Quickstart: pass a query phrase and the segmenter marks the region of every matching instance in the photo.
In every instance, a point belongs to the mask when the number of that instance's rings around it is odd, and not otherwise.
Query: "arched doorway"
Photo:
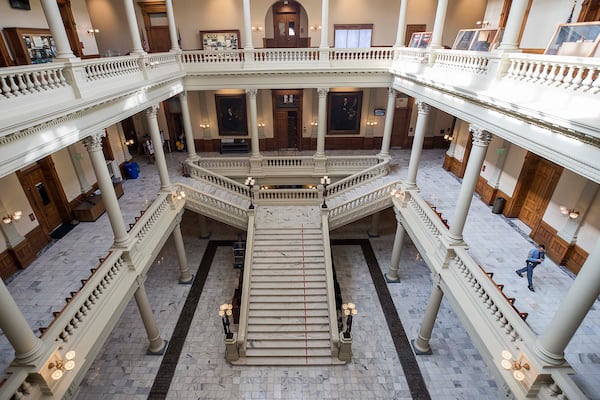
[[[310,37],[307,36],[308,26],[308,19],[307,14],[302,5],[296,1],[292,0],[282,0],[273,4],[267,15],[266,21],[272,21],[272,27],[267,27],[265,34],[273,37],[265,37],[263,45],[267,48],[305,48],[310,47]]]

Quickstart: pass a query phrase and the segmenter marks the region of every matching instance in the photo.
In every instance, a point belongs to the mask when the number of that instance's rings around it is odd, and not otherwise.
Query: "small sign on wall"
[[[408,106],[408,97],[397,97],[395,100],[395,108],[407,108]]]

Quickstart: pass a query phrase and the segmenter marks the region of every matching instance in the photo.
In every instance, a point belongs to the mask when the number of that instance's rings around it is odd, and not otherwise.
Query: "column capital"
[[[317,90],[319,97],[322,97],[327,96],[328,92],[329,92],[329,88],[318,88]]]
[[[158,105],[152,105],[144,110],[147,117],[150,118],[156,118],[157,116],[158,111],[159,107]]]
[[[392,87],[389,87],[388,90],[388,96],[394,98],[397,96],[398,91]]]
[[[247,94],[251,97],[256,97],[258,88],[249,88],[245,90],[246,94]]]
[[[179,96],[182,100],[183,99],[187,98],[187,90],[183,90],[180,94],[179,92]]]
[[[82,140],[82,141],[88,152],[101,151],[102,149],[102,139],[106,136],[106,132],[105,131],[101,131],[101,132],[94,133],[87,137]]]
[[[431,106],[423,101],[422,100],[418,100],[417,102],[418,114],[427,114],[430,112]]]
[[[472,141],[474,145],[480,146],[487,147],[491,141],[493,137],[491,133],[478,126],[471,124],[469,127],[469,129],[472,134]]]

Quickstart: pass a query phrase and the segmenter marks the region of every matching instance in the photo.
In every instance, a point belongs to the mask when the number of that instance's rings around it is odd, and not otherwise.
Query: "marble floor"
[[[146,355],[147,337],[134,301],[130,302],[83,381],[76,399],[334,399],[345,398],[368,399],[489,399],[501,397],[499,386],[447,302],[443,301],[431,339],[432,355],[415,357],[426,387],[422,394],[411,393],[403,365],[394,345],[387,322],[391,318],[389,307],[382,307],[373,277],[364,252],[358,244],[339,244],[333,245],[333,255],[344,300],[356,303],[360,313],[353,322],[353,362],[344,366],[312,367],[254,367],[232,366],[225,362],[221,322],[217,314],[219,305],[230,300],[238,281],[239,271],[232,268],[233,254],[226,241],[235,240],[242,232],[210,220],[210,239],[199,238],[198,216],[185,212],[182,227],[190,269],[198,275],[207,271],[190,323],[167,393],[159,396],[152,392],[163,357]],[[527,321],[536,334],[543,333],[574,278],[571,273],[549,261],[537,269],[534,278],[536,293],[528,292],[526,281],[513,274],[533,244],[521,225],[491,212],[490,208],[474,197],[464,232],[471,253],[487,271],[494,272],[494,281],[505,284],[506,294],[517,299],[515,305],[529,315]],[[49,246],[33,264],[10,280],[7,286],[34,331],[50,322],[52,312],[61,308],[66,293],[77,288],[79,283],[106,253],[112,239],[107,215],[92,223],[81,223],[63,238]],[[163,338],[170,340],[192,286],[178,284],[178,269],[173,242],[169,240],[149,271],[145,285]],[[432,286],[430,275],[414,246],[406,239],[400,267],[401,282],[386,285],[408,340],[416,337]],[[600,399],[600,308],[597,301],[566,350],[566,357],[576,370],[575,379],[590,399]],[[461,182],[441,168],[443,150],[424,150],[417,180],[424,197],[438,208],[450,222]],[[396,224],[392,213],[387,210],[380,220],[377,237],[368,237],[371,217],[330,232],[338,244],[350,239],[368,239],[381,272],[388,271]],[[124,181],[125,194],[119,201],[127,224],[156,196],[159,184],[156,166],[140,161],[141,171],[139,179]],[[401,179],[405,176],[410,154],[409,150],[392,150],[396,172]],[[181,181],[180,168],[183,153],[169,153],[167,157],[172,181]],[[4,369],[14,356],[4,335],[0,335],[0,368]],[[209,266],[199,267],[208,252],[213,252]]]

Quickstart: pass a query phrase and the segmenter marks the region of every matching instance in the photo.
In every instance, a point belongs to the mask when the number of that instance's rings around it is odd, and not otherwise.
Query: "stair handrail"
[[[255,210],[248,210],[248,219],[245,256],[244,263],[242,289],[242,293],[240,305],[240,313],[239,318],[237,339],[240,356],[245,357],[247,345],[247,336],[248,314],[252,269],[253,249],[255,234]]]
[[[198,180],[207,182],[230,192],[250,198],[250,192],[249,188],[241,183],[229,178],[225,176],[199,166],[190,162],[187,164],[190,168],[188,174]]]
[[[331,347],[332,355],[337,357],[339,345],[339,336],[337,318],[337,313],[335,297],[335,289],[330,242],[328,221],[329,217],[329,213],[327,209],[321,209],[321,227],[323,240],[324,254],[325,270],[327,293],[328,315],[329,319]]]
[[[330,198],[337,194],[350,189],[359,184],[364,183],[379,177],[388,175],[390,169],[389,160],[383,160],[377,164],[340,180],[332,184],[327,187],[327,197]]]

